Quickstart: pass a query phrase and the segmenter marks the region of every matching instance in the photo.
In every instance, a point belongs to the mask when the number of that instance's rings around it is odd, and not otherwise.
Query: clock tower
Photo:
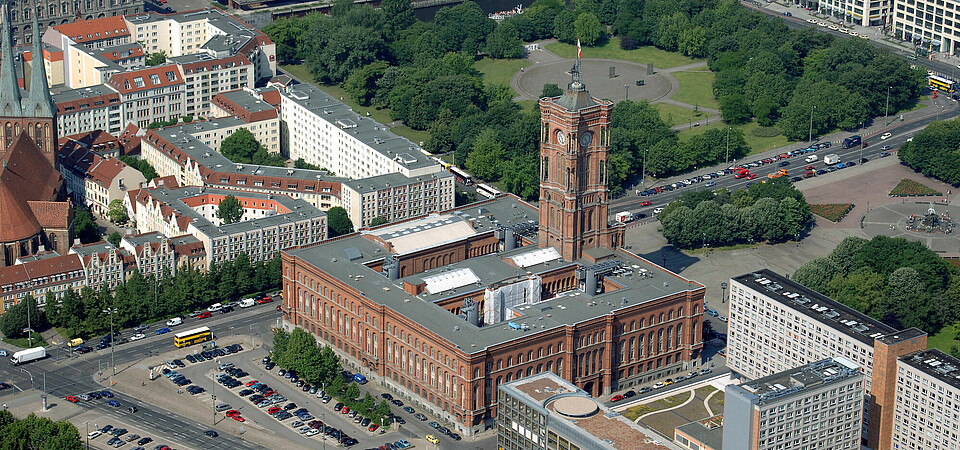
[[[610,133],[610,117],[613,107],[612,102],[591,97],[580,78],[579,59],[572,71],[572,81],[560,97],[539,99],[541,114],[539,229],[539,247],[556,247],[565,260],[572,261],[580,258],[584,250],[597,247],[616,248],[622,245],[624,228],[620,226],[608,227],[608,208],[607,167]]]

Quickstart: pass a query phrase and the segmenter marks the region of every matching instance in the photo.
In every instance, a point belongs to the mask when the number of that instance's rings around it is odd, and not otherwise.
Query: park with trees
[[[277,45],[278,59],[287,62],[301,61],[313,79],[351,97],[357,106],[389,110],[389,119],[399,121],[411,129],[428,132],[423,147],[434,153],[450,153],[455,164],[525,199],[537,199],[539,114],[536,105],[520,107],[507,84],[489,82],[478,66],[521,67],[509,62],[523,56],[522,43],[552,38],[568,44],[580,40],[589,59],[592,46],[607,53],[615,42],[623,52],[638,52],[649,47],[706,60],[713,76],[712,88],[700,104],[718,104],[727,125],[758,123],[758,132],[799,140],[841,129],[853,129],[886,112],[888,93],[890,113],[915,106],[926,75],[888,51],[859,38],[839,38],[810,29],[791,30],[779,19],[746,9],[734,0],[691,1],[645,0],[576,0],[568,5],[558,0],[537,0],[522,13],[497,24],[472,1],[440,9],[432,22],[417,21],[408,1],[386,0],[379,9],[339,2],[329,15],[317,14],[278,20],[263,29]],[[648,172],[662,178],[751,153],[741,128],[730,132],[731,155],[725,155],[728,130],[714,129],[698,134],[680,135],[663,120],[663,113],[645,101],[620,101],[613,114],[609,184],[615,196],[640,176],[645,152]],[[557,95],[557,86],[544,86],[543,95]]]
[[[913,136],[912,141],[904,143],[897,152],[899,159],[913,169],[925,175],[930,176],[955,186],[960,186],[960,155],[957,151],[960,146],[960,119],[951,119],[953,120],[933,122]]]

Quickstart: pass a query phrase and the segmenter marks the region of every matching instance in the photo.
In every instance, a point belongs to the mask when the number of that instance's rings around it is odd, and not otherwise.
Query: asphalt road
[[[890,121],[896,119],[884,132],[889,132],[893,135],[884,141],[880,139],[881,132],[864,136],[864,141],[868,143],[867,148],[861,149],[856,148],[842,149],[842,141],[832,141],[832,146],[815,152],[791,157],[785,160],[789,165],[780,168],[777,161],[749,169],[751,173],[755,173],[759,175],[755,180],[737,179],[731,174],[712,179],[717,183],[709,188],[713,190],[724,188],[732,191],[768,179],[767,175],[782,169],[787,169],[787,177],[802,176],[808,164],[812,164],[816,170],[823,169],[827,166],[823,161],[824,155],[837,154],[842,162],[859,161],[861,156],[871,160],[877,158],[884,145],[890,145],[894,151],[909,138],[938,118],[935,116],[903,122],[891,115]],[[808,147],[809,144],[799,143],[783,149],[774,150],[760,155],[753,155],[746,159],[728,164],[721,164],[678,177],[645,184],[647,188],[642,188],[638,185],[624,196],[611,201],[611,219],[617,212],[626,211],[645,214],[644,221],[652,218],[654,209],[665,205],[681,196],[684,191],[706,189],[706,181],[648,196],[637,196],[635,191],[674,183],[681,179],[718,171],[734,165],[773,157],[784,152]],[[958,103],[942,97],[937,99],[945,108],[939,119],[948,119],[958,115]],[[840,170],[819,176],[831,177],[843,177],[846,172]],[[814,163],[804,163],[805,156],[818,155],[818,161]],[[642,201],[651,201],[652,205],[640,206]],[[883,121],[882,117],[873,120]],[[844,136],[857,134],[852,132]]]
[[[105,378],[111,375],[110,363],[111,357],[110,349],[91,352],[85,355],[70,355],[65,349],[53,349],[46,359],[17,366],[0,361],[0,379],[14,385],[15,389],[0,395],[0,399],[17,391],[33,388],[43,390],[49,397],[51,402],[65,402],[64,396],[102,390],[105,386],[93,381],[100,368]],[[103,412],[105,416],[119,417],[130,415],[125,409],[132,404],[139,410],[127,419],[148,430],[155,430],[156,434],[151,436],[160,444],[164,438],[178,438],[192,446],[202,448],[258,449],[262,447],[225,433],[215,440],[211,440],[202,434],[211,425],[201,424],[168,410],[144,403],[137,399],[114,392],[122,406],[118,408],[107,405],[108,399],[94,400],[77,404],[83,408]],[[200,325],[208,326],[220,337],[238,334],[258,334],[270,339],[270,330],[280,316],[272,303],[267,305],[244,309],[203,320],[187,319],[175,331],[184,330]],[[173,334],[156,335],[155,330],[161,327],[160,323],[151,324],[145,339],[116,346],[114,358],[119,371],[138,360],[173,349]],[[132,330],[123,330],[123,336],[132,336]],[[110,421],[105,418],[104,424]]]

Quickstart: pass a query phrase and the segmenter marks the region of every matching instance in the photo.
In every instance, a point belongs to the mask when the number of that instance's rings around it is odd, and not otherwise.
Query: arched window
[[[682,328],[683,324],[679,323],[677,326],[676,333],[676,347],[680,347],[682,344]]]

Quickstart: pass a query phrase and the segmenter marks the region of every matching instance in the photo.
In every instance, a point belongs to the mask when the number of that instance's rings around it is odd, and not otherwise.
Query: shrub
[[[854,204],[810,204],[813,213],[826,219],[832,222],[839,222],[854,208]]]
[[[890,193],[891,196],[941,196],[942,193],[911,179],[902,179],[894,188]]]
[[[781,130],[775,127],[757,127],[750,131],[754,136],[761,137],[774,137],[779,135],[782,133]]]

